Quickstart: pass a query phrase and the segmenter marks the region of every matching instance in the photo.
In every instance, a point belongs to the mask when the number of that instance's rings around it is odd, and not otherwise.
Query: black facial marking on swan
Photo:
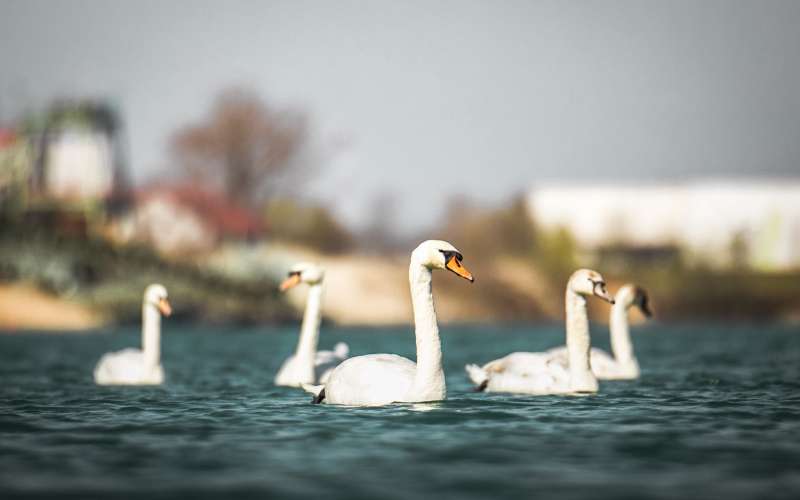
[[[652,312],[649,307],[649,298],[647,293],[644,289],[640,287],[636,287],[635,292],[635,303],[646,317],[652,317]]]
[[[464,261],[463,260],[463,256],[460,252],[448,250],[440,250],[442,249],[438,250],[442,253],[445,259],[445,262],[447,262],[454,256],[455,256],[458,262]]]
[[[485,391],[488,386],[488,380],[489,379],[485,380],[479,385],[474,388],[474,392],[481,392]]]
[[[325,398],[325,389],[323,388],[318,395],[315,395],[312,399],[312,404],[320,404]]]

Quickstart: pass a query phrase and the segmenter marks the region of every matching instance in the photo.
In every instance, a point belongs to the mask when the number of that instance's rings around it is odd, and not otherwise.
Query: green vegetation
[[[294,200],[286,198],[272,199],[265,207],[264,214],[271,238],[275,240],[304,245],[324,253],[339,253],[352,249],[354,239],[347,229],[336,220],[327,208],[317,205],[303,205]]]
[[[72,235],[59,231],[51,231],[19,221],[3,220],[0,224],[0,280],[29,282],[58,295],[67,296],[90,305],[118,323],[139,321],[142,292],[147,284],[159,281],[170,290],[176,317],[180,318],[213,322],[250,322],[284,320],[290,317],[291,311],[280,296],[275,283],[267,281],[257,283],[240,281],[204,270],[191,264],[166,261],[145,247],[117,247],[100,238]]]
[[[28,199],[27,186],[31,168],[33,153],[27,138],[19,138],[12,144],[0,148],[0,213],[20,213],[24,208]]]
[[[719,270],[706,267],[680,267],[669,269],[632,269],[620,278],[637,282],[649,290],[657,316],[664,319],[682,320],[687,319],[744,320],[789,318],[800,311],[800,272],[782,273],[767,273],[748,270],[741,271],[734,269]]]
[[[555,285],[563,284],[577,266],[577,248],[574,240],[569,232],[563,229],[547,230],[537,227],[528,211],[526,202],[522,196],[518,196],[507,206],[494,209],[486,209],[477,207],[464,200],[458,200],[450,204],[446,218],[450,223],[445,232],[449,240],[458,242],[459,246],[477,260],[492,260],[499,256],[508,256],[526,259],[530,265],[535,266],[548,281]]]
[[[800,311],[800,271],[777,273],[760,272],[741,266],[744,252],[739,241],[732,241],[732,264],[728,267],[714,267],[693,263],[678,246],[648,247],[627,247],[623,245],[612,245],[584,253],[580,252],[572,235],[565,229],[546,230],[537,226],[527,210],[524,200],[520,197],[507,206],[493,209],[480,208],[461,199],[451,203],[446,219],[451,222],[445,233],[469,258],[470,267],[481,280],[481,290],[473,293],[486,294],[484,302],[496,309],[499,317],[521,319],[535,317],[543,308],[553,312],[563,310],[561,305],[543,304],[546,298],[561,297],[564,284],[572,272],[579,267],[590,267],[602,272],[612,285],[633,282],[648,288],[658,318],[665,320],[702,319],[742,320],[796,318]],[[494,277],[498,274],[497,266],[507,265],[509,258],[514,259],[514,265],[528,268],[514,270],[519,279],[544,278],[544,291],[538,295],[539,306]]]

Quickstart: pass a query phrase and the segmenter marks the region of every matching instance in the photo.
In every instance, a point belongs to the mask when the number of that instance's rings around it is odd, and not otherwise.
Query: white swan
[[[442,353],[431,287],[432,269],[447,269],[472,282],[474,277],[461,265],[462,255],[454,246],[444,241],[429,240],[420,244],[410,255],[409,278],[415,325],[417,362],[392,354],[377,354],[354,357],[343,362],[334,370],[326,384],[316,386],[304,385],[305,389],[315,395],[314,402],[356,406],[377,406],[403,402],[426,402],[443,400],[447,394],[442,362]]]
[[[323,290],[324,270],[315,264],[305,263],[299,263],[292,267],[287,278],[280,286],[281,291],[286,291],[300,283],[305,283],[309,285],[307,300],[298,343],[295,353],[284,361],[275,378],[275,384],[279,386],[300,387],[304,384],[325,383],[333,370],[342,360],[346,359],[349,353],[349,347],[343,342],[337,343],[333,351],[317,351],[321,313],[321,303]]]
[[[627,380],[639,378],[640,373],[639,364],[633,353],[633,348],[629,330],[628,311],[634,304],[647,317],[651,317],[653,312],[649,309],[647,292],[642,288],[632,284],[625,284],[615,295],[615,303],[611,310],[609,323],[611,343],[613,356],[598,348],[591,348],[590,357],[592,371],[599,380]],[[548,352],[564,363],[568,362],[567,350],[564,346],[552,349]]]
[[[568,282],[566,289],[566,341],[568,353],[568,361],[566,365],[547,352],[534,353],[522,352],[513,353],[488,363],[482,367],[470,364],[465,367],[470,378],[480,391],[532,394],[536,395],[594,393],[598,390],[597,378],[591,373],[589,356],[590,342],[589,328],[585,297],[593,295],[608,301],[613,304],[613,300],[608,293],[602,276],[595,271],[582,269],[573,273]]]
[[[161,315],[168,316],[172,313],[165,287],[159,284],[151,284],[145,289],[142,310],[142,338],[143,350],[130,348],[104,355],[97,364],[94,371],[95,382],[100,385],[157,385],[162,383],[164,379],[164,374],[160,359],[160,325]]]

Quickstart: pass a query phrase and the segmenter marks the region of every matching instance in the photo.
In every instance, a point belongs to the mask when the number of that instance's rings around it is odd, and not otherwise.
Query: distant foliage
[[[209,115],[203,122],[183,127],[174,134],[171,141],[171,150],[180,168],[195,179],[222,188],[229,198],[256,209],[279,191],[281,185],[298,181],[303,174],[299,159],[306,137],[306,116],[296,111],[275,109],[264,102],[252,91],[235,89],[223,92],[216,100]]]
[[[534,262],[552,282],[560,285],[566,282],[573,271],[579,267],[576,243],[571,233],[566,228],[560,228],[550,231],[540,231],[537,236],[537,244],[533,250]]]
[[[5,213],[12,212],[18,212],[24,209],[28,195],[28,180],[30,176],[33,154],[32,149],[26,138],[8,134],[4,137],[3,131],[0,129],[0,211]]]
[[[353,237],[347,229],[337,221],[326,207],[318,205],[306,205],[292,199],[275,199],[267,203],[264,213],[269,229],[270,237],[274,239],[308,246],[325,253],[338,253],[351,249],[353,245]]]
[[[0,282],[20,281],[34,284],[43,290],[88,304],[111,320],[118,322],[138,322],[141,316],[142,290],[151,282],[161,282],[169,289],[176,318],[220,323],[227,322],[249,323],[284,320],[291,317],[291,309],[277,290],[277,284],[268,279],[253,281],[234,278],[185,262],[165,261],[148,248],[132,246],[117,247],[102,239],[78,237],[43,231],[35,232],[4,219],[0,213]]]
[[[548,278],[556,282],[565,281],[577,264],[577,248],[573,237],[566,229],[546,230],[537,227],[523,196],[516,196],[508,206],[496,208],[482,208],[463,198],[457,198],[451,201],[446,211],[445,219],[448,223],[445,233],[450,241],[458,242],[459,248],[478,259],[493,259],[499,256],[523,257],[538,268]]]
[[[488,209],[477,206],[465,198],[454,198],[449,202],[444,219],[448,222],[444,232],[450,240],[459,242],[460,247],[468,248],[471,255],[489,257],[496,254],[511,255],[530,255],[536,243],[536,233],[532,221],[527,213],[526,207],[523,197],[518,197],[507,207]]]

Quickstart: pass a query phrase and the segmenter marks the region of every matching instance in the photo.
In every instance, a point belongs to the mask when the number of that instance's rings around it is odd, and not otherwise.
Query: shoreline
[[[31,284],[20,282],[15,283],[0,283],[0,332],[7,334],[25,333],[29,331],[45,331],[51,333],[78,334],[101,327],[106,324],[101,315],[87,306],[52,295],[45,293]]]

